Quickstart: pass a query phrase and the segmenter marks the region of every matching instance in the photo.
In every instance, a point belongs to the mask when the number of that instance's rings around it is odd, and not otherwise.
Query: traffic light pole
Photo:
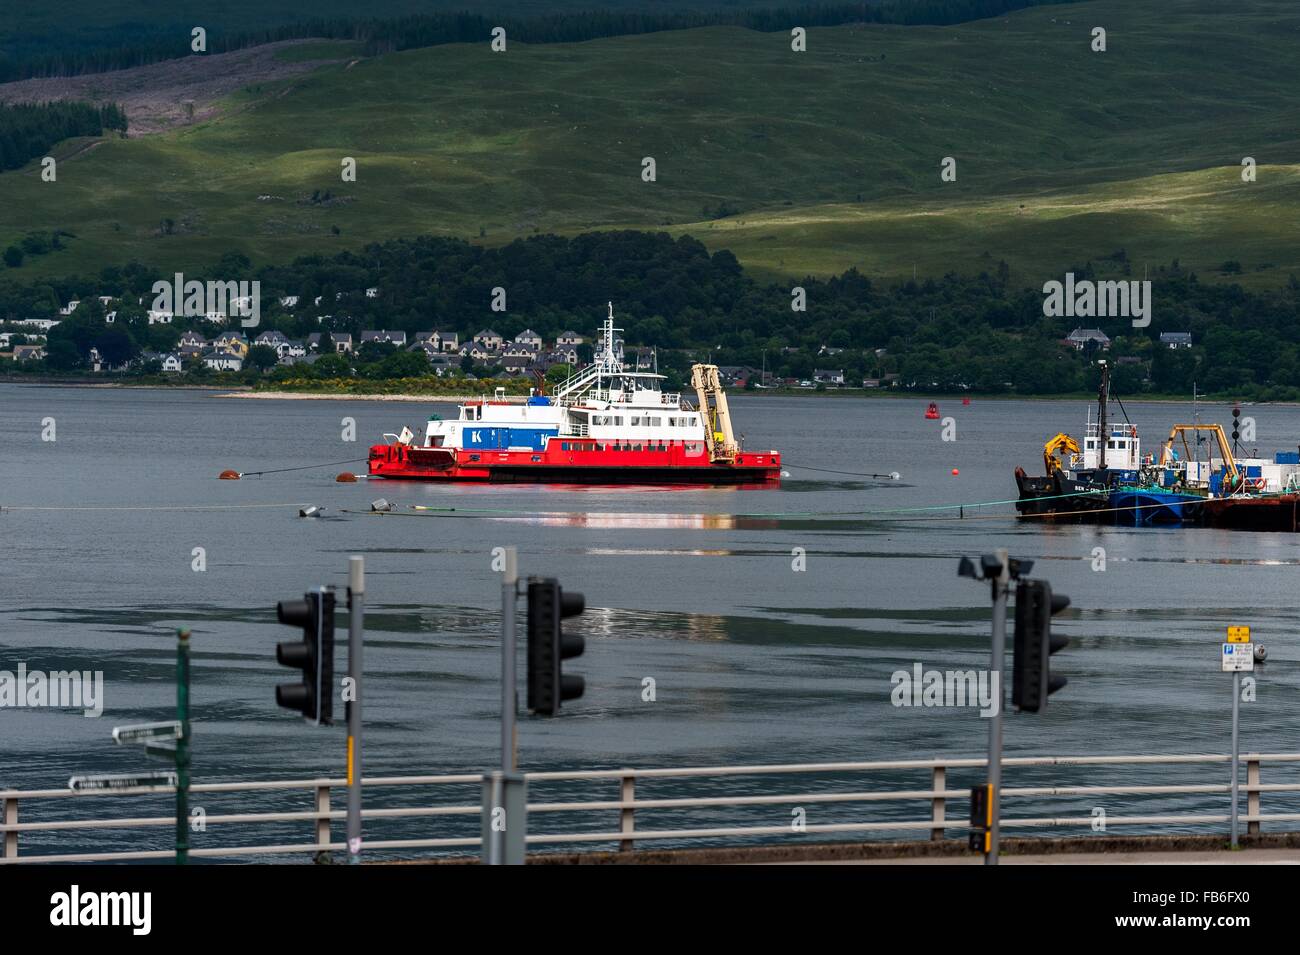
[[[349,560],[349,675],[352,680],[352,697],[347,706],[348,737],[347,744],[347,774],[348,784],[346,828],[349,864],[359,864],[362,844],[361,823],[361,809],[362,801],[361,784],[363,768],[362,749],[363,612],[364,606],[364,557],[352,556]]]
[[[1010,578],[1009,555],[1007,549],[999,549],[994,552],[1001,565],[1000,573],[992,581],[992,641],[990,671],[993,675],[998,696],[996,710],[990,719],[988,773],[990,809],[989,850],[985,856],[985,865],[998,865],[1000,832],[1000,790],[1002,743],[1002,716],[1005,697],[1002,678],[1006,637],[1006,617]]]
[[[517,549],[512,546],[504,548],[504,564],[502,576],[502,671],[501,768],[503,773],[509,774],[514,772],[517,766],[516,749],[516,726],[517,704],[516,677],[516,614],[518,571],[517,564]]]
[[[175,761],[177,781],[176,790],[176,847],[175,860],[178,865],[188,864],[189,840],[189,816],[188,801],[190,777],[190,732],[189,709],[190,673],[190,629],[181,627],[177,632],[177,719],[180,724],[180,733],[176,740]]]

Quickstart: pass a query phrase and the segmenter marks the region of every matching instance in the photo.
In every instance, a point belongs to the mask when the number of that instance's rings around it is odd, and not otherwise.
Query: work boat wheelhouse
[[[692,367],[692,383],[698,402],[694,407],[679,394],[662,391],[660,374],[626,370],[619,358],[611,303],[593,363],[571,376],[550,396],[534,394],[526,398],[508,398],[499,387],[494,397],[461,403],[457,420],[429,419],[421,445],[409,429],[370,449],[369,472],[372,477],[435,480],[672,484],[722,484],[776,482],[780,477],[780,454],[776,451],[745,452],[735,439],[726,398],[716,366],[697,364]]]

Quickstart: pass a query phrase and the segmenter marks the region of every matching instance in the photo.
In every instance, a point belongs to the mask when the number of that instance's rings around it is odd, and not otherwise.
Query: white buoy
[[[320,514],[321,508],[315,505],[309,505],[300,509],[299,516],[303,518],[311,517],[315,517]]]
[[[372,502],[371,507],[372,512],[390,512],[392,509],[392,505],[385,499],[382,498]]]
[[[894,471],[890,473],[890,479],[896,481],[900,479],[900,475],[898,471]]]

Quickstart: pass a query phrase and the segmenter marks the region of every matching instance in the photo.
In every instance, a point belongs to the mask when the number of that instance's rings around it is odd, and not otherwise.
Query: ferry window
[[[633,447],[634,452],[635,451],[639,451],[638,452],[642,450],[642,444],[638,444]]]
[[[651,417],[646,419],[648,425],[655,427],[661,426],[661,419],[657,417]]]
[[[632,416],[630,423],[633,426],[639,426],[642,424],[642,420],[640,416]]]
[[[1116,447],[1115,441],[1111,440],[1107,442],[1107,449],[1115,449]]]
[[[598,443],[593,446],[593,450],[600,451],[604,450],[603,446]]]
[[[623,416],[614,416],[614,425],[623,425]]]
[[[569,450],[570,446],[568,442],[562,442],[562,450],[567,451]]]
[[[472,454],[469,459],[471,461],[480,461],[480,454]]]

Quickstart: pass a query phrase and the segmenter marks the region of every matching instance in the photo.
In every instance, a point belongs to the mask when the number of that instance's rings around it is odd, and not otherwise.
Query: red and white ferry
[[[618,354],[611,303],[592,364],[571,376],[552,396],[534,394],[526,398],[507,398],[500,388],[494,398],[469,401],[459,406],[458,420],[429,419],[421,444],[409,428],[370,448],[368,465],[370,477],[447,481],[672,484],[729,484],[779,482],[781,470],[779,451],[744,451],[735,438],[717,366],[697,364],[692,367],[692,382],[698,401],[694,407],[680,395],[661,391],[662,375],[625,369]]]

